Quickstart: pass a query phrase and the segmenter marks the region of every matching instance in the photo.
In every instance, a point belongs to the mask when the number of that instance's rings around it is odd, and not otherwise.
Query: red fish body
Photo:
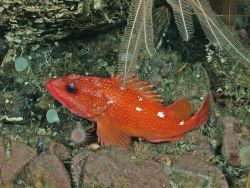
[[[165,106],[161,104],[161,99],[147,82],[143,82],[134,77],[130,78],[125,88],[122,87],[122,77],[118,76],[107,79],[103,78],[72,75],[63,78],[51,79],[46,83],[46,87],[52,96],[74,113],[82,117],[97,123],[97,131],[98,139],[101,144],[105,144],[118,145],[124,147],[128,147],[131,137],[140,137],[151,142],[160,142],[176,140],[180,138],[187,132],[197,128],[205,124],[208,118],[208,110],[210,102],[208,94],[200,109],[192,117],[192,110],[190,105],[186,99],[179,100],[169,106]]]

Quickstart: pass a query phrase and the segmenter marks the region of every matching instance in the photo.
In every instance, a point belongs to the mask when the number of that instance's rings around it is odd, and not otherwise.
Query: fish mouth
[[[59,99],[61,98],[59,94],[59,92],[63,87],[62,79],[60,78],[51,78],[50,80],[49,78],[45,84],[45,87],[48,91],[54,98]]]
[[[51,91],[52,87],[52,84],[51,83],[56,79],[51,79],[47,80],[45,84],[45,88],[49,91]]]
[[[53,79],[48,79],[46,83],[45,82],[45,87],[48,91],[50,95],[58,101],[64,106],[66,107],[74,113],[72,110],[74,107],[73,103],[70,102],[68,97],[65,96],[63,90],[64,86],[63,79],[61,78],[51,78]]]
[[[60,78],[50,78],[50,80],[49,78],[45,84],[46,89],[50,92],[54,90],[59,89],[63,87],[62,79]]]

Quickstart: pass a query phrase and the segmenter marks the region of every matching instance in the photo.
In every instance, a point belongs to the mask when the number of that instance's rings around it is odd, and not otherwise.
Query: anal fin
[[[125,134],[118,129],[119,125],[118,125],[114,122],[103,116],[99,118],[98,117],[97,125],[97,129],[98,141],[99,141],[101,145],[117,145],[121,147],[126,148],[129,146],[130,141],[130,137]]]

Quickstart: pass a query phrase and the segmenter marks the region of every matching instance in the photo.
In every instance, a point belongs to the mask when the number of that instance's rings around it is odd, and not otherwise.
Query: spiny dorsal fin
[[[171,113],[177,116],[177,121],[181,121],[186,119],[190,117],[192,114],[192,110],[191,106],[187,100],[188,99],[181,99],[177,101],[171,105],[166,107],[166,110]]]
[[[154,86],[145,81],[141,81],[135,76],[131,76],[126,79],[126,84],[127,82],[126,88],[129,88],[134,89],[141,93],[142,95],[151,100],[157,103],[162,104],[163,100],[161,99],[161,95],[158,95],[157,92],[158,91],[152,90],[153,87]],[[118,75],[113,77],[118,83],[122,88],[123,84],[124,79],[123,75]]]

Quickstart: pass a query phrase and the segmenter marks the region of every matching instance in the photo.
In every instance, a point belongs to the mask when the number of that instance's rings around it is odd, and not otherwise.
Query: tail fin
[[[194,116],[193,116],[187,120],[189,125],[190,125],[190,130],[193,129],[199,128],[200,127],[206,124],[206,123],[208,119],[209,112],[210,100],[210,96],[211,98],[210,94],[207,94],[207,95],[203,104],[198,111],[198,112],[195,113]]]
[[[174,112],[175,116],[175,123],[177,120],[178,124],[172,125],[175,126],[172,133],[169,130],[169,126],[167,126],[168,128],[166,131],[166,137],[156,138],[149,137],[145,138],[147,140],[151,142],[157,143],[160,142],[177,140],[179,139],[187,132],[200,127],[204,125],[207,122],[209,113],[210,99],[210,94],[207,94],[207,95],[203,104],[197,112],[191,117],[190,117],[192,110],[191,112],[191,107],[187,101],[186,99],[180,100],[170,106],[169,105],[166,109],[169,111]]]

